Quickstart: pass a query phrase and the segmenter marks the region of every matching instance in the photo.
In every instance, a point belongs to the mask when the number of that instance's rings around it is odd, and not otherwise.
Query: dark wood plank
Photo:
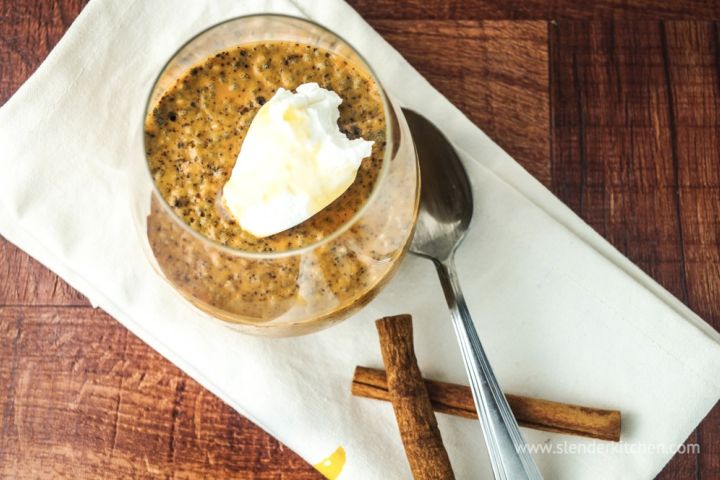
[[[590,22],[559,22],[551,32],[553,135],[552,187],[555,193],[625,254],[717,328],[720,324],[717,306],[720,299],[720,283],[718,279],[719,212],[718,175],[718,57],[714,24],[695,22]],[[660,477],[676,479],[718,478],[718,458],[719,421],[717,407],[688,439],[687,443],[701,443],[701,454],[676,455]]]
[[[0,312],[0,404],[2,408],[2,427],[0,439],[0,477],[23,479],[48,478],[149,478],[166,477],[198,478],[317,479],[322,478],[312,467],[253,424],[239,415],[141,342],[103,312],[86,307],[1,307]]]
[[[646,268],[649,273],[679,298],[686,300],[678,220],[675,209],[675,178],[669,112],[658,23],[561,23],[553,29],[552,46],[554,58],[553,69],[553,191],[600,233],[632,260]]]
[[[373,23],[375,28],[424,76],[475,123],[514,157],[532,174],[548,186],[550,182],[548,60],[547,43],[547,23],[543,21],[508,22],[502,21],[410,21],[378,20]]]
[[[678,193],[676,207],[678,216],[681,220],[680,229],[685,267],[688,301],[694,310],[717,328],[720,328],[720,107],[720,30],[718,23],[700,22],[669,22],[663,25],[662,36],[667,70],[666,75],[674,121],[671,125],[673,131],[677,189]],[[720,405],[718,405],[698,428],[698,435],[702,448],[699,460],[699,470],[704,478],[720,478]]]
[[[15,305],[89,305],[88,300],[59,277],[0,236],[0,291],[0,306]]]
[[[65,0],[49,2],[24,0],[26,1],[0,1],[0,72],[0,105],[4,104],[21,83],[31,75],[62,36],[88,0]]]
[[[425,19],[534,20],[540,19],[553,20],[565,19],[580,20],[618,19],[627,20],[694,19],[701,20],[720,19],[720,3],[716,0],[598,0],[588,1],[566,0],[416,0],[408,1],[386,0],[348,0],[368,20],[400,19],[404,20]]]

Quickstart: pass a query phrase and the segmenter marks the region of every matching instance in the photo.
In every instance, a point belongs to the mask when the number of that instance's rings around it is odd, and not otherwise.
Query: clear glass
[[[157,190],[145,161],[142,177],[148,195],[142,195],[136,213],[149,258],[159,273],[186,299],[202,311],[245,333],[281,336],[310,333],[342,320],[368,303],[395,272],[408,247],[417,217],[419,198],[419,171],[415,150],[402,112],[388,99],[377,78],[362,57],[340,37],[320,26],[306,20],[278,15],[258,15],[232,19],[204,31],[185,44],[169,61],[156,80],[147,103],[145,118],[166,93],[187,70],[219,52],[239,45],[261,41],[290,41],[324,49],[341,56],[365,71],[379,86],[386,116],[386,145],[383,164],[373,191],[367,201],[352,218],[322,240],[299,249],[267,253],[247,252],[222,245],[199,234],[178,217]]]

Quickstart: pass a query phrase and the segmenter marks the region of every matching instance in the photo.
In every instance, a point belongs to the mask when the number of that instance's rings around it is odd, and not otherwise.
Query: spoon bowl
[[[418,151],[422,182],[420,210],[414,236],[410,248],[410,252],[433,259],[444,259],[449,258],[462,240],[469,226],[473,213],[473,201],[471,184],[464,168],[455,150],[438,129],[422,116],[411,110],[402,109],[407,121]]]

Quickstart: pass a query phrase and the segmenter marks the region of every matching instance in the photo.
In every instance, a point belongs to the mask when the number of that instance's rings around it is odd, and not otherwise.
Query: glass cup
[[[182,46],[166,64],[153,86],[145,111],[145,119],[167,91],[192,67],[221,51],[240,45],[262,41],[288,41],[325,49],[342,57],[365,71],[378,85],[383,103],[386,123],[384,161],[369,199],[351,218],[330,234],[315,243],[297,249],[266,253],[250,252],[228,247],[203,236],[191,228],[170,208],[154,183],[145,158],[141,181],[150,195],[144,195],[135,212],[149,259],[159,273],[186,299],[202,311],[245,333],[281,336],[303,334],[324,328],[345,318],[368,303],[395,272],[409,245],[417,217],[419,201],[419,170],[415,150],[402,111],[388,98],[370,67],[350,45],[335,34],[309,21],[281,15],[255,15],[233,19],[207,29]]]

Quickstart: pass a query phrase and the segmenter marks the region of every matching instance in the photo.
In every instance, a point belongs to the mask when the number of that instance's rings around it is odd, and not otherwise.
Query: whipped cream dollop
[[[321,88],[315,82],[297,86],[296,93],[281,88],[259,109],[247,132],[231,176],[223,188],[223,203],[242,228],[259,238],[278,233],[301,223],[323,209],[342,194],[353,183],[362,160],[370,155],[373,142],[362,139],[349,140],[339,129],[337,122],[342,99],[333,91]]]

